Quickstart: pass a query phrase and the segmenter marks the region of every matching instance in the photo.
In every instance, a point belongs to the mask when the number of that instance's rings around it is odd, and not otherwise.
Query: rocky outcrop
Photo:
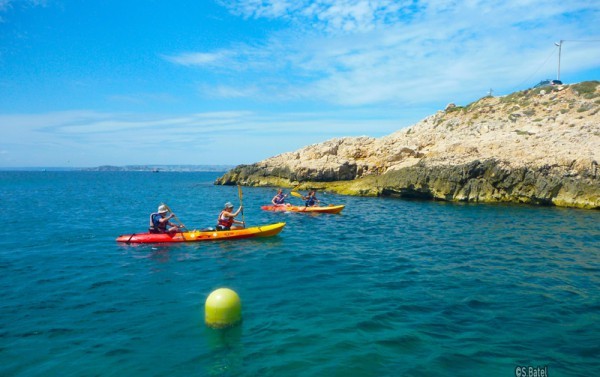
[[[513,202],[600,209],[600,172],[597,165],[600,157],[600,83],[596,81],[573,85],[522,91],[503,97],[485,97],[465,107],[451,106],[410,127],[381,138],[361,137],[337,138],[273,157],[251,165],[238,166],[217,180],[217,184],[231,184],[309,187],[354,195],[387,195],[455,201],[490,202]]]

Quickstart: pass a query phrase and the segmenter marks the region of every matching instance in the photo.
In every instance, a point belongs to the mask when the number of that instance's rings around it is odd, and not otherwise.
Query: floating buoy
[[[205,304],[205,322],[209,327],[218,328],[223,328],[233,326],[242,320],[241,312],[241,302],[237,293],[230,289],[226,288],[219,288],[211,293],[207,298]]]

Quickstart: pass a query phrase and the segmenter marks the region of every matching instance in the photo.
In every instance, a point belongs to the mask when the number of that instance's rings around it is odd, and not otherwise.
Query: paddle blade
[[[299,198],[303,198],[303,197],[300,193],[293,191],[289,193],[291,194],[291,195]]]
[[[241,185],[238,184],[238,193],[240,201],[241,201],[243,197],[243,193],[242,190]]]

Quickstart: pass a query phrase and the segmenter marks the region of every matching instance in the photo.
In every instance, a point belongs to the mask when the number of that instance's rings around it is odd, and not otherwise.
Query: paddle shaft
[[[238,184],[238,194],[240,202],[240,207],[242,208],[241,212],[242,216],[242,221],[244,224],[245,227],[244,211],[243,210],[243,203],[242,198],[243,200],[243,194],[242,190],[241,185]]]
[[[186,226],[181,221],[169,207],[169,206],[163,203],[164,205],[169,211],[173,216],[173,217],[184,229],[188,230]]]
[[[294,191],[291,191],[290,194],[295,197],[300,198],[304,200],[306,200],[306,198],[299,193]],[[320,204],[322,202],[324,203],[322,204],[329,204],[322,201],[322,200],[318,199]]]

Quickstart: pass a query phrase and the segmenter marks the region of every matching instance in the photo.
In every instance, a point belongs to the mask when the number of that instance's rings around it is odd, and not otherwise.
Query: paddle
[[[300,193],[293,191],[291,191],[290,194],[295,197],[297,197],[303,199],[304,199],[302,195]]]
[[[243,205],[242,201],[243,197],[243,193],[242,190],[241,185],[238,184],[238,194],[240,202],[240,207],[242,208],[241,212],[242,216],[242,221],[244,224],[244,228],[245,226],[245,222],[243,209]]]
[[[294,191],[291,191],[290,194],[295,197],[299,198],[303,200],[305,200],[303,196],[299,193]],[[305,206],[306,208],[306,205]]]
[[[324,205],[329,206],[330,206],[334,205],[327,202],[322,199],[322,195],[318,200],[319,200],[319,204],[317,205],[322,206]],[[324,194],[326,193],[322,192],[323,195],[326,195]]]
[[[169,207],[169,206],[164,203],[162,203],[173,216],[173,217],[181,226],[181,227],[187,231],[189,231],[185,225],[181,221]]]
[[[294,191],[299,187],[300,187],[301,183],[300,183],[296,185],[291,189],[290,193],[292,196],[296,196],[300,197],[302,196],[298,193]],[[284,198],[288,196],[288,194],[286,194],[285,193]],[[301,196],[298,196],[299,195]]]
[[[291,194],[291,195],[298,198],[305,200],[305,199],[300,193],[293,191],[289,193]],[[328,204],[326,203],[319,199],[319,203]]]
[[[132,242],[130,242],[132,238],[136,235],[136,233],[132,233],[134,234],[131,234],[129,238],[126,242],[126,244],[130,244]]]
[[[290,194],[295,197],[299,198],[303,200],[307,200],[299,193],[294,191],[291,191]],[[306,204],[304,205],[305,209],[307,208]]]

